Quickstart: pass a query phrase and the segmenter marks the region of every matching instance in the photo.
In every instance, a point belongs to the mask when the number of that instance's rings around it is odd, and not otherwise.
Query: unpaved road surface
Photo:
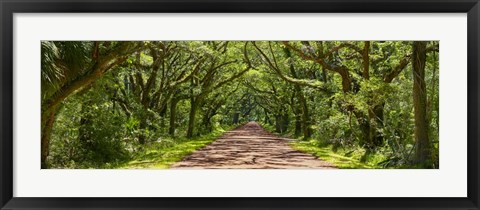
[[[266,131],[257,122],[249,122],[243,126],[231,131],[227,132],[221,137],[209,145],[201,149],[196,151],[179,162],[175,163],[171,168],[207,168],[230,169],[272,169],[311,168],[332,169],[336,168],[331,163],[324,161],[318,159],[312,155],[295,150],[288,145],[288,140],[274,135]]]

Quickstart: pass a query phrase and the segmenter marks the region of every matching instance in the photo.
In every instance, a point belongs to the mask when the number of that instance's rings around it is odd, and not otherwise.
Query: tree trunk
[[[359,111],[353,111],[357,119],[362,135],[360,141],[360,145],[367,150],[367,153],[373,151],[375,147],[373,143],[373,134],[370,121],[369,116]]]
[[[383,133],[378,130],[384,127],[383,119],[384,121],[384,104],[378,105],[373,108],[373,111],[369,111],[368,116],[364,114],[358,112],[354,112],[357,118],[360,128],[362,134],[362,138],[359,143],[366,149],[366,153],[362,158],[362,160],[365,160],[366,156],[374,151],[379,147],[383,145],[384,141]]]
[[[427,100],[427,117],[429,128],[430,128],[429,132],[429,137],[432,143],[434,142],[438,142],[438,136],[434,132],[438,131],[433,126],[434,123],[435,123],[436,128],[439,128],[438,122],[438,100],[437,93],[438,89],[437,82],[437,67],[436,62],[437,58],[435,50],[433,53],[434,61],[434,65],[432,69],[432,76],[430,90],[430,96]],[[433,115],[434,111],[437,115],[435,122],[432,121],[434,120]]]
[[[299,109],[297,113],[295,113],[295,134],[294,132],[295,137],[299,137],[301,135],[302,131],[302,118],[299,112]]]
[[[415,138],[416,146],[415,159],[415,163],[423,166],[424,167],[430,167],[431,159],[431,144],[429,140],[428,131],[426,105],[427,100],[425,78],[426,49],[427,42],[421,41],[415,41],[413,44],[413,58],[412,62],[413,68],[413,76],[414,80],[413,89],[413,97],[415,120]]]
[[[282,126],[282,118],[280,114],[276,114],[278,115],[275,115],[275,126],[276,130],[274,130],[278,133],[283,133]]]
[[[310,119],[308,107],[306,100],[301,87],[300,86],[300,85],[295,84],[294,87],[298,97],[298,99],[302,108],[302,123],[304,139],[306,139],[310,138],[312,133],[310,125]],[[292,75],[294,78],[298,78],[298,77],[293,64],[290,64],[290,71]],[[287,54],[290,55],[290,53]]]
[[[49,167],[47,162],[46,160],[49,154],[49,147],[52,129],[55,121],[56,114],[59,108],[55,108],[52,112],[48,113],[42,113],[42,125],[41,146],[41,167],[42,169],[46,169]]]
[[[233,116],[233,124],[238,124],[239,122],[240,113],[239,112],[235,112]]]
[[[176,114],[176,107],[179,100],[175,98],[173,98],[170,105],[170,112],[169,129],[169,136],[170,134],[173,138],[175,136],[175,132]]]
[[[212,116],[206,115],[204,115],[204,117],[202,121],[203,121],[203,126],[205,129],[207,133],[212,132],[213,128],[211,121]]]
[[[140,120],[139,128],[141,131],[139,135],[139,143],[141,144],[145,144],[146,142],[146,138],[145,133],[146,123],[147,125],[145,117],[142,117],[141,122]]]
[[[294,135],[295,137],[299,137],[301,135],[302,131],[302,119],[300,107],[295,103],[296,94],[293,94],[291,100],[290,106],[294,116],[295,122],[295,126]]]
[[[361,120],[359,123],[362,134],[362,138],[361,143],[365,149],[369,150],[373,150],[374,148],[374,146],[372,140],[372,132],[371,125],[368,120],[364,119],[366,120]]]
[[[276,117],[276,132],[279,133],[285,133],[287,130],[289,122],[288,121],[288,115],[286,114],[278,114],[274,117]]]
[[[370,59],[369,59],[370,41],[365,41],[364,44],[364,48],[362,52],[362,56],[363,62],[362,61],[363,67],[363,78],[368,80],[370,78],[369,73]]]
[[[383,129],[384,127],[384,109],[385,103],[382,103],[382,104],[374,106],[373,111],[373,115],[375,122],[375,126],[371,126],[374,127],[373,134],[373,142],[375,146],[375,147],[382,146],[384,143]]]
[[[311,137],[312,131],[310,124],[310,116],[307,103],[302,91],[301,92],[301,88],[299,94],[299,99],[301,103],[303,113],[302,116],[302,122],[304,139],[307,139]]]
[[[191,103],[189,116],[189,120],[187,132],[187,138],[192,138],[193,136],[194,129],[195,123],[195,119],[197,108],[199,102],[198,101],[198,97],[196,100],[195,97],[192,97],[191,99]]]
[[[166,129],[165,123],[166,125],[165,119],[166,121],[167,109],[168,105],[166,103],[165,106],[164,104],[160,110],[159,114],[160,118],[160,124],[161,132],[165,132],[165,127]]]

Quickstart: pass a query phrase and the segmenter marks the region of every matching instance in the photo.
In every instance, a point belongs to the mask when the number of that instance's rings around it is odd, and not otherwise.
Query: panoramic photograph
[[[380,40],[350,41],[293,40],[287,41],[238,41],[211,40],[207,41],[41,41],[41,169],[313,169],[439,169],[439,41],[384,41]]]

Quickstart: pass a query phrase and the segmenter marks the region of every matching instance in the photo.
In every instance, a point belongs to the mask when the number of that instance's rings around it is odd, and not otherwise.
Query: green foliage
[[[415,144],[414,129],[413,83],[411,62],[412,42],[408,41],[234,41],[159,41],[125,42],[106,41],[90,42],[46,41],[41,43],[42,57],[42,111],[50,108],[50,112],[42,112],[42,133],[46,123],[43,114],[54,113],[56,117],[51,136],[48,161],[53,168],[166,168],[190,153],[214,140],[224,128],[238,125],[250,121],[257,121],[270,131],[302,140],[292,143],[293,147],[332,162],[341,168],[401,168],[416,167],[412,163]],[[431,149],[433,162],[438,168],[439,128],[439,84],[438,42],[431,41],[427,44],[426,76],[428,132],[432,142]],[[102,60],[107,59],[108,68],[91,75]],[[83,80],[66,97],[58,97],[75,82]],[[53,99],[58,99],[60,105],[46,108]]]
[[[384,159],[383,155],[379,154],[371,155],[366,162],[362,162],[360,160],[363,155],[364,149],[362,148],[349,148],[349,150],[344,149],[340,149],[333,153],[333,146],[326,146],[318,145],[316,141],[296,141],[291,143],[292,147],[298,150],[314,155],[320,159],[327,161],[333,164],[337,167],[343,169],[364,169],[383,168],[377,164]]]
[[[63,103],[63,109],[62,113],[58,118],[53,131],[51,159],[52,167],[92,168],[101,167],[111,167],[129,158],[129,153],[124,140],[128,138],[128,133],[124,127],[125,120],[121,114],[114,111],[112,102],[108,101],[104,102],[98,101],[102,96],[102,92],[97,92],[90,90],[90,91],[69,99]]]
[[[328,145],[334,145],[334,148],[342,147],[342,148],[354,145],[356,140],[355,135],[355,129],[352,124],[353,123],[351,117],[335,110],[330,117],[329,116],[326,120],[320,121],[317,126],[316,124],[313,128],[318,131],[318,134],[313,137],[318,141],[319,145],[327,146]]]
[[[53,94],[56,89],[60,88],[61,85],[75,79],[91,66],[91,59],[87,56],[90,52],[91,44],[90,42],[73,41],[62,41],[58,42],[44,41],[41,44],[41,68],[42,82],[41,80],[42,88],[42,100]]]
[[[199,149],[204,147],[215,140],[222,135],[226,130],[219,128],[209,134],[199,137],[193,139],[183,138],[179,138],[175,139],[169,138],[160,139],[157,142],[153,142],[147,146],[136,152],[132,160],[125,164],[120,166],[120,168],[132,169],[145,168],[155,168],[159,169],[168,168],[176,162],[181,160],[193,152]]]

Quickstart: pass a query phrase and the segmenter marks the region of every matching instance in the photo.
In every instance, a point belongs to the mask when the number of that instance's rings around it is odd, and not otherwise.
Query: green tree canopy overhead
[[[281,135],[289,135],[320,147],[331,146],[331,150],[362,151],[361,161],[368,161],[374,156],[381,155],[380,167],[407,167],[412,166],[426,168],[438,167],[438,158],[439,98],[438,42],[384,41],[43,41],[41,45],[42,55],[42,167],[91,167],[91,163],[103,167],[108,163],[126,161],[139,151],[154,144],[173,144],[185,138],[192,139],[214,132],[219,128],[256,120]]]

